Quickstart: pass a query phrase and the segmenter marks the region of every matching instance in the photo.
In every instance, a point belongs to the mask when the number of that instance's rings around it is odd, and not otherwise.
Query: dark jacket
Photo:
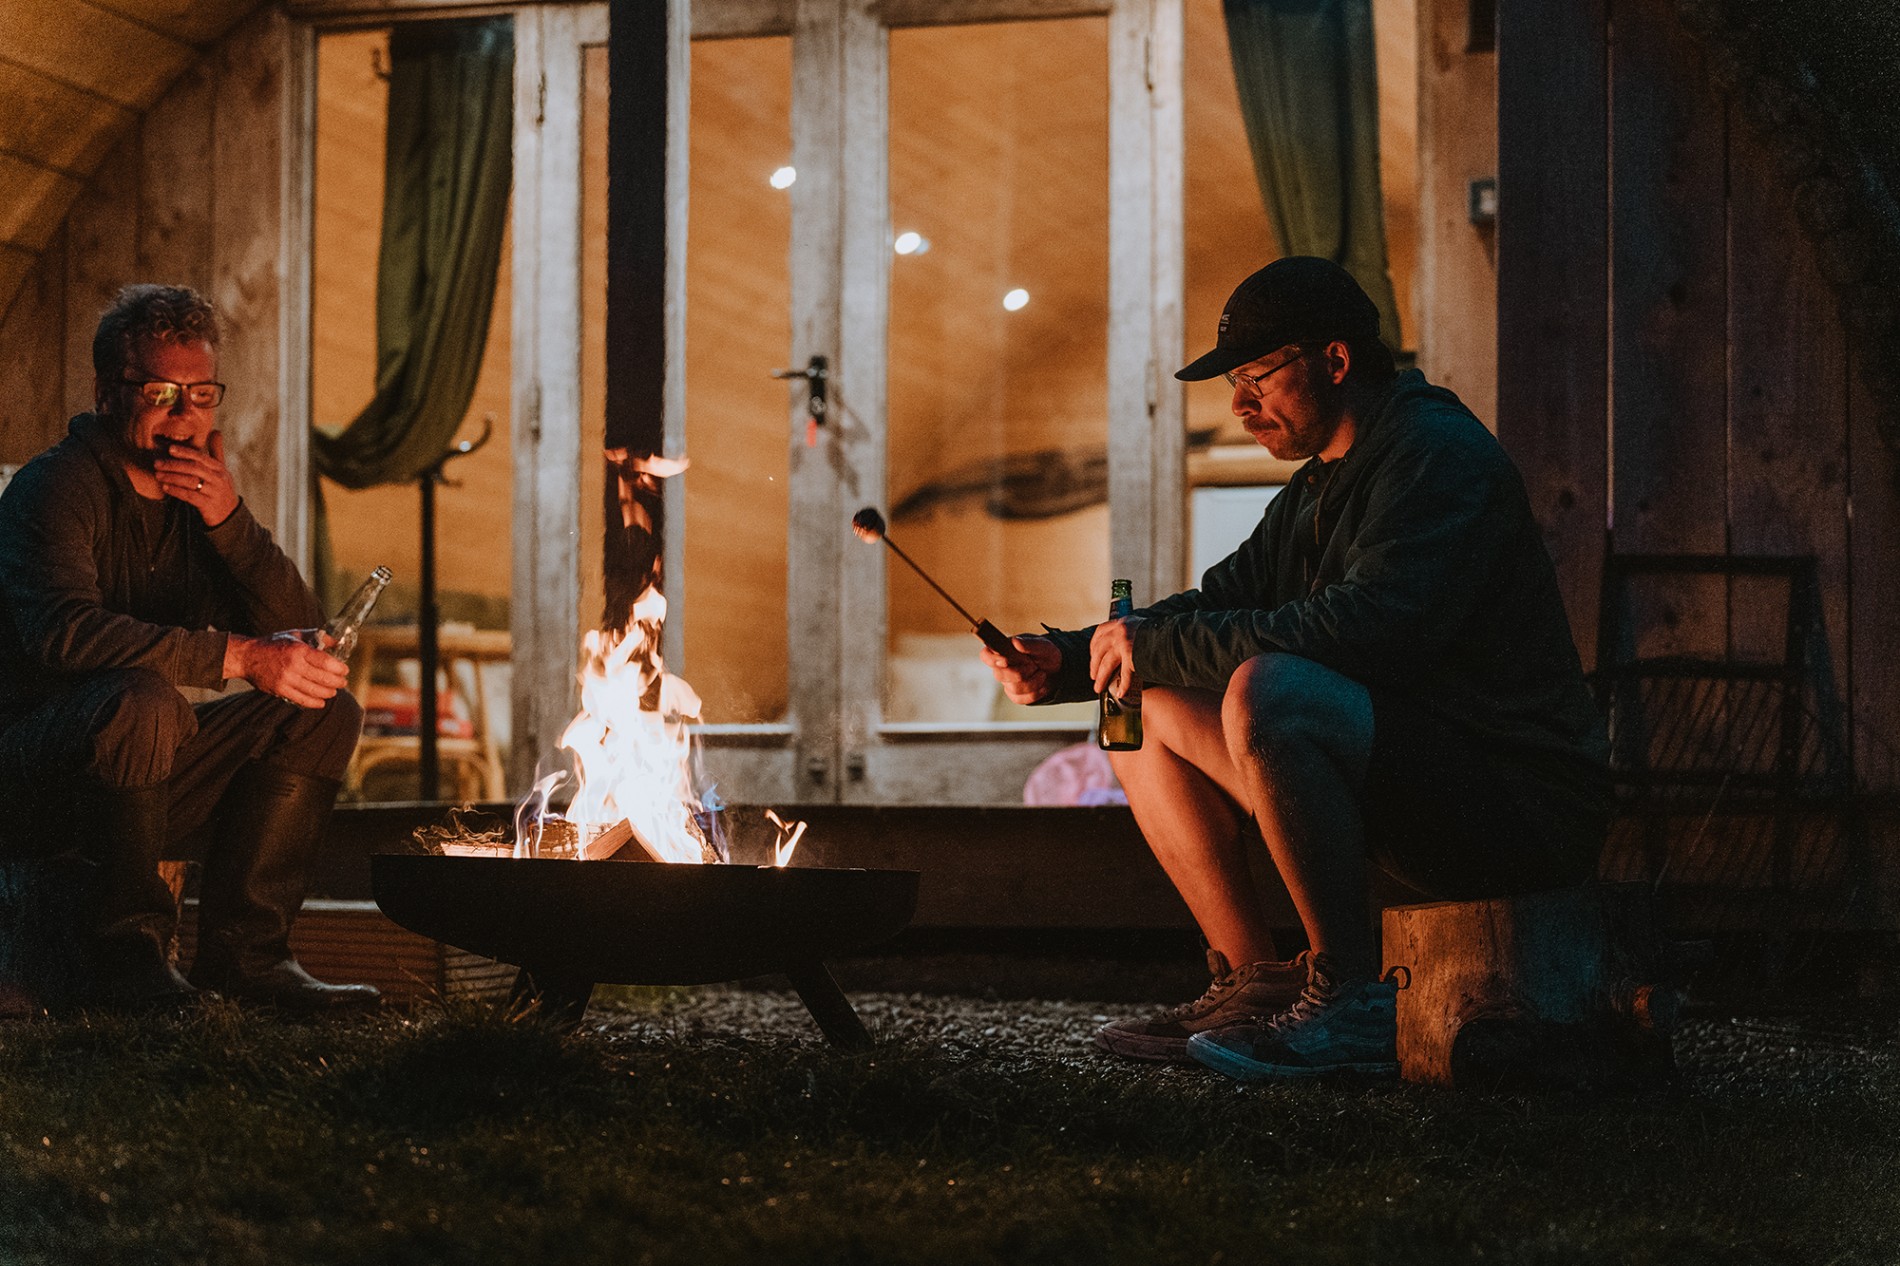
[[[77,678],[103,669],[149,668],[177,686],[219,688],[229,632],[256,636],[322,624],[321,608],[294,565],[242,503],[214,530],[206,530],[196,509],[169,499],[156,504],[137,496],[122,466],[117,436],[92,413],[73,418],[66,438],[22,467],[0,497],[0,714],[15,713],[61,691]]]
[[[1162,600],[1136,613],[1148,617],[1135,634],[1135,666],[1143,684],[1222,690],[1240,664],[1264,652],[1288,652],[1314,660],[1379,692],[1399,694],[1477,737],[1574,776],[1581,785],[1600,783],[1608,760],[1603,723],[1586,686],[1550,560],[1518,472],[1495,439],[1455,396],[1408,370],[1362,423],[1352,449],[1335,463],[1308,462],[1269,505],[1261,524],[1235,553],[1206,571],[1200,587]],[[1087,631],[1056,635],[1065,655],[1059,698],[1087,698]]]

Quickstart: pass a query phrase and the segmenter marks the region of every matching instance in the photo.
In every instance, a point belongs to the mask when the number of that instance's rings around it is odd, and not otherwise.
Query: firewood
[[[1655,922],[1652,897],[1644,884],[1587,886],[1486,901],[1436,903],[1390,908],[1383,913],[1386,970],[1402,969],[1398,1008],[1398,1059],[1405,1079],[1444,1086],[1566,1087],[1655,1083],[1672,1074],[1669,1038],[1678,1011],[1678,995],[1669,981],[1670,951]]]

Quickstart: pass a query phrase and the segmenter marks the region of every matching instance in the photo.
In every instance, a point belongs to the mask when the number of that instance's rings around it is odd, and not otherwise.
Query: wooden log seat
[[[90,965],[81,933],[93,895],[93,867],[73,854],[0,862],[0,1018],[17,1018],[68,1011],[86,995]],[[188,862],[170,861],[160,863],[159,871],[177,900],[182,894]],[[176,959],[176,936],[169,950]]]
[[[1674,1074],[1670,1038],[1679,1010],[1679,993],[1671,979],[1671,948],[1657,926],[1650,889],[1644,884],[1588,885],[1495,900],[1432,903],[1388,908],[1382,917],[1385,966],[1410,979],[1397,995],[1398,1057],[1403,1078],[1411,1081],[1457,1088],[1639,1087],[1668,1081]]]

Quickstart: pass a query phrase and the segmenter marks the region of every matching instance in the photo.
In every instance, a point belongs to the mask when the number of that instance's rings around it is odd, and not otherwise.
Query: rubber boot
[[[200,901],[199,946],[190,981],[240,1002],[299,1012],[315,1012],[375,1004],[380,991],[364,984],[332,985],[315,980],[296,961],[289,948],[289,930],[304,900],[308,871],[340,785],[334,780],[297,773],[268,763],[253,763],[240,771],[221,802],[219,826],[205,864]]]
[[[157,871],[168,835],[170,792],[164,784],[133,788],[105,786],[87,790],[82,801],[89,812],[79,853],[93,864],[88,983],[77,1005],[131,1011],[189,1007],[203,1000],[200,991],[179,974],[169,959],[177,921],[177,899]]]

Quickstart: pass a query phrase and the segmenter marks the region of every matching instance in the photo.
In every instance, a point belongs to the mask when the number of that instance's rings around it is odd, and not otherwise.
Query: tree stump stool
[[[1410,981],[1397,996],[1398,1058],[1404,1079],[1450,1087],[1523,1088],[1642,1086],[1668,1081],[1674,1072],[1670,1038],[1679,1010],[1679,994],[1671,980],[1671,947],[1659,931],[1647,885],[1591,885],[1494,900],[1434,903],[1388,908],[1382,917],[1386,969],[1403,968]]]
[[[82,933],[94,894],[93,866],[76,856],[70,855],[0,862],[0,1018],[14,1018],[66,1011],[85,996],[91,966]],[[177,900],[182,894],[188,862],[160,862],[159,871]],[[168,952],[176,958],[176,936]]]

